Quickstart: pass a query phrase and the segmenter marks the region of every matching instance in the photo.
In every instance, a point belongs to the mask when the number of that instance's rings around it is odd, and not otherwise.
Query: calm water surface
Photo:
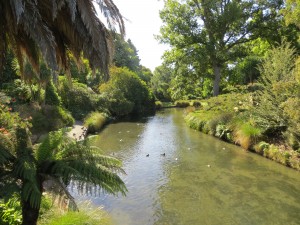
[[[121,159],[127,175],[122,176],[129,191],[126,197],[104,195],[91,199],[95,205],[103,205],[113,218],[114,224],[119,225],[218,225],[239,225],[300,224],[300,173],[252,153],[247,153],[238,147],[220,141],[210,136],[194,131],[187,127],[183,119],[183,110],[172,109],[159,112],[154,116],[133,122],[122,122],[108,125],[94,141],[105,153]]]

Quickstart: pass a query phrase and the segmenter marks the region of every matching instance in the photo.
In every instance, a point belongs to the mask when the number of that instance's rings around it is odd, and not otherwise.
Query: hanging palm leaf
[[[124,25],[122,16],[112,0],[97,0],[95,3],[91,0],[8,0],[0,0],[0,28],[1,32],[0,39],[0,52],[1,56],[0,65],[0,72],[3,65],[3,61],[8,44],[10,43],[20,64],[22,71],[23,61],[22,55],[26,55],[36,72],[39,72],[40,54],[44,59],[50,68],[54,70],[61,68],[66,69],[68,66],[68,56],[67,51],[71,51],[78,60],[81,54],[88,59],[92,68],[100,69],[104,74],[108,75],[108,67],[111,57],[111,47],[112,43],[109,31],[104,24],[97,16],[95,5],[98,5],[103,15],[106,17],[108,26],[111,30],[117,24],[121,33],[124,34]]]

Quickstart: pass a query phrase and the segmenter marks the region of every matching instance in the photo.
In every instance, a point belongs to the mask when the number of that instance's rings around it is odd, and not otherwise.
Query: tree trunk
[[[219,89],[221,74],[221,67],[218,65],[214,65],[213,67],[214,75],[214,79],[213,92],[213,96],[215,96],[219,95]]]
[[[30,205],[29,201],[25,201],[27,202],[22,202],[22,218],[23,220],[22,225],[36,225],[37,223],[38,218],[39,214],[39,208],[34,208]]]

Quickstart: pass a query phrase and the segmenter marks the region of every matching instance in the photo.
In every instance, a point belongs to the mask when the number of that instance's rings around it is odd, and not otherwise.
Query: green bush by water
[[[107,115],[104,114],[99,112],[91,112],[91,113],[87,115],[87,116],[84,120],[84,127],[85,125],[88,129],[89,134],[90,133],[94,133],[100,131],[107,122]]]

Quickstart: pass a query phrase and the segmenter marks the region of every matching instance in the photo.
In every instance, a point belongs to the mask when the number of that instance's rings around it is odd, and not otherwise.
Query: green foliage
[[[151,79],[151,88],[154,94],[157,99],[166,101],[170,101],[171,99],[169,92],[169,89],[172,76],[172,70],[165,65],[161,65],[161,66],[155,68],[153,75]]]
[[[300,1],[298,0],[287,0],[286,3],[286,7],[283,9],[281,11],[285,17],[284,17],[287,24],[294,24],[300,27]]]
[[[192,106],[197,107],[201,107],[201,101],[197,100],[192,100],[191,103]]]
[[[24,82],[19,79],[15,79],[13,83],[9,83],[2,85],[3,87],[3,89],[7,95],[12,96],[18,100],[18,102],[24,103],[30,101],[32,96],[31,95],[30,86],[28,85]]]
[[[134,72],[139,72],[140,70],[140,61],[139,56],[138,56],[136,47],[133,44],[129,38],[127,41],[124,41],[120,34],[114,33],[115,55],[114,53],[114,56],[113,61],[116,67],[126,67],[130,70]]]
[[[57,92],[56,88],[53,83],[52,81],[49,81],[46,86],[45,93],[45,104],[47,105],[60,106],[61,104],[61,99]]]
[[[179,100],[175,102],[175,106],[180,108],[184,108],[190,106],[190,102],[186,100]]]
[[[268,149],[270,145],[270,144],[264,141],[262,141],[254,145],[253,150],[254,148],[254,151],[260,154],[263,154],[266,148],[267,149]]]
[[[108,98],[109,102],[109,111],[114,115],[118,116],[125,115],[131,113],[141,113],[150,112],[154,110],[155,106],[154,96],[146,85],[135,73],[131,71],[126,68],[122,68],[112,67],[110,73],[112,78],[106,83],[101,85],[99,89],[102,94]],[[123,113],[120,109],[124,109]]]
[[[6,201],[2,200],[0,200],[0,221],[1,225],[20,225],[22,222],[22,218],[20,201],[20,197],[15,194],[16,195],[14,195]]]
[[[37,135],[62,128],[66,126],[71,126],[75,123],[74,119],[70,113],[62,107],[60,106],[46,105],[42,107],[36,107],[33,105],[24,105],[26,106],[22,109],[18,109],[20,112],[22,117],[26,117],[26,115],[30,115],[32,126],[31,131],[35,134],[39,134]]]
[[[104,191],[113,194],[120,193],[125,194],[126,188],[124,183],[116,173],[123,172],[120,161],[114,158],[101,155],[99,149],[91,146],[86,142],[76,142],[67,136],[65,131],[50,132],[43,142],[33,149],[31,143],[28,132],[26,128],[16,127],[15,132],[16,136],[15,149],[9,160],[5,165],[5,173],[0,169],[0,176],[1,180],[0,185],[1,197],[5,191],[5,196],[10,199],[14,193],[19,194],[23,215],[26,216],[29,214],[38,215],[42,200],[42,194],[44,190],[43,183],[50,180],[52,185],[47,191],[49,191],[56,195],[60,195],[65,194],[69,199],[71,195],[65,187],[71,183],[76,182],[75,185],[80,193],[86,193],[93,189],[96,193]],[[49,204],[42,204],[43,207],[49,207]],[[36,220],[30,216],[28,221]],[[22,181],[22,186],[17,185]]]
[[[214,80],[213,95],[218,95],[220,82],[226,73],[227,65],[231,62],[236,62],[239,58],[244,56],[247,51],[245,44],[261,36],[272,41],[275,37],[275,30],[281,30],[282,24],[282,17],[277,11],[285,5],[281,2],[267,1],[240,1],[236,0],[230,1],[194,1],[190,0],[186,1],[172,0],[168,0],[160,13],[163,24],[159,38],[161,42],[169,44],[172,48],[164,56],[167,61],[171,61],[176,69],[183,69],[190,74],[199,75],[204,79],[209,77],[211,81]],[[186,73],[180,72],[177,76],[186,77]],[[251,68],[251,64],[245,63],[244,67]],[[269,32],[269,27],[273,28],[274,32]],[[267,8],[271,8],[276,10],[264,10]],[[251,72],[248,77],[255,75]]]
[[[260,75],[258,68],[261,59],[256,56],[251,55],[249,56],[239,60],[238,61],[237,65],[233,68],[231,72],[228,81],[234,83],[234,84],[238,84],[245,85],[245,84],[257,82],[258,79]]]
[[[75,59],[72,57],[70,61],[70,69],[71,77],[74,79],[78,80],[78,82],[85,84],[87,84],[88,78],[91,76],[92,72],[89,66],[89,64],[88,60],[84,59],[83,59],[78,63],[76,65]]]
[[[270,135],[282,136],[282,133],[288,130],[295,133],[295,137],[299,135],[297,131],[297,124],[299,120],[295,106],[297,106],[298,102],[300,86],[298,82],[296,82],[296,74],[294,69],[295,65],[295,50],[287,43],[283,43],[280,47],[272,49],[264,61],[260,69],[262,74],[261,81],[265,86],[263,90],[259,92],[259,95],[257,99],[258,103],[258,107],[255,107],[254,114],[257,119],[257,123],[263,130],[265,134]],[[296,104],[293,106],[290,104]]]
[[[163,106],[162,102],[160,101],[155,101],[155,108],[157,109],[161,109]]]
[[[71,112],[75,119],[83,119],[86,115],[92,111],[96,111],[97,110],[101,111],[105,111],[107,100],[102,96],[97,94],[90,88],[85,84],[80,83],[73,79],[71,83],[64,77],[60,77],[60,82],[58,90],[60,95],[62,99],[62,102],[65,108]]]
[[[19,78],[17,74],[18,74],[18,64],[16,59],[12,51],[8,49],[6,55],[4,62],[4,64],[2,70],[0,68],[0,84],[9,83],[10,83],[14,80]]]
[[[235,142],[241,146],[243,148],[247,150],[250,148],[252,148],[258,141],[261,135],[261,130],[250,123],[248,122],[249,123],[244,123],[241,125],[236,127],[235,130],[234,138]]]
[[[52,208],[49,212],[46,213],[45,218],[39,220],[39,224],[42,225],[65,225],[69,224],[76,225],[83,225],[81,224],[90,225],[110,225],[112,224],[109,217],[108,213],[107,213],[100,207],[96,207],[90,204],[91,203],[84,202],[79,205],[80,210],[78,211],[72,211],[62,212],[57,209]]]
[[[97,112],[91,112],[91,113],[87,115],[87,116],[84,120],[84,126],[87,127],[89,133],[94,133],[100,131],[107,122],[108,116],[103,113]]]

